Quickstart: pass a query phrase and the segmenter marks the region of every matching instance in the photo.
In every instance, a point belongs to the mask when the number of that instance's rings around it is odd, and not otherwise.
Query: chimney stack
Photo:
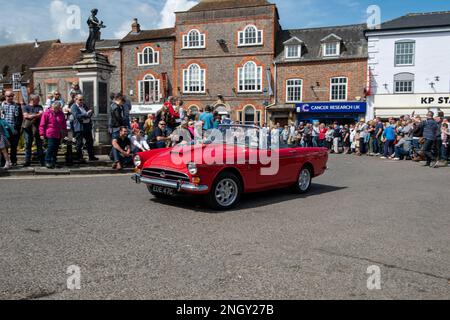
[[[136,18],[135,17],[132,25],[132,33],[140,33],[141,29],[140,28],[140,24],[138,23],[138,19]]]
[[[35,48],[39,48],[40,44],[38,41],[38,39],[35,39],[35,43],[34,46]]]

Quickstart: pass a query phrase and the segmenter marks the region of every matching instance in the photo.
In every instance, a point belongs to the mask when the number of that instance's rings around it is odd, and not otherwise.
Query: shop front
[[[300,103],[296,104],[297,123],[303,122],[306,123],[318,122],[327,124],[331,124],[335,122],[342,124],[349,124],[357,122],[362,118],[366,118],[367,102],[314,102],[310,103]]]

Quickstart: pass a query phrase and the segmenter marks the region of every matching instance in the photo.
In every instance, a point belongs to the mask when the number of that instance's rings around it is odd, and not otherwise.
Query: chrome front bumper
[[[157,186],[174,189],[178,192],[182,192],[183,191],[191,193],[201,193],[209,191],[209,187],[205,185],[197,185],[190,183],[172,181],[149,178],[143,177],[138,174],[132,175],[132,180],[139,184],[144,183],[142,184]]]

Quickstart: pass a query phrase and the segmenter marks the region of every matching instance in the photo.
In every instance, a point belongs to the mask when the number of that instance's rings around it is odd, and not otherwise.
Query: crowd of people
[[[363,118],[359,123],[342,125],[336,122],[330,126],[319,122],[292,124],[283,127],[278,124],[272,127],[266,127],[264,131],[280,139],[279,144],[304,147],[326,147],[333,153],[340,153],[373,156],[379,156],[383,159],[424,161],[430,167],[447,166],[449,158],[449,144],[450,140],[449,121],[442,112],[435,114],[429,111],[425,120],[419,116],[403,116],[398,119],[391,118],[388,122],[384,122],[379,118],[366,122]],[[14,93],[8,90],[0,99],[0,155],[2,159],[2,166],[6,169],[17,166],[17,148],[22,134],[25,142],[25,167],[30,166],[33,154],[32,147],[36,147],[36,156],[42,166],[53,169],[57,166],[57,157],[61,142],[66,144],[65,164],[70,165],[74,162],[87,163],[83,154],[86,149],[90,162],[99,160],[94,153],[93,122],[92,118],[94,114],[92,107],[87,105],[79,86],[75,82],[69,94],[70,101],[65,102],[58,91],[48,96],[44,106],[40,105],[40,96],[34,94],[30,96],[28,104],[19,104],[14,101]],[[133,155],[142,151],[173,146],[182,143],[187,133],[193,142],[204,137],[196,137],[196,132],[203,132],[217,128],[222,124],[233,124],[229,117],[213,112],[212,106],[206,106],[204,112],[194,114],[191,109],[184,109],[182,98],[169,97],[159,111],[144,118],[131,118],[131,102],[121,93],[111,94],[111,105],[109,117],[109,130],[112,148],[110,157],[113,162],[113,168],[117,170],[132,164]],[[76,147],[73,153],[72,144]]]
[[[109,130],[112,137],[112,150],[111,157],[114,162],[113,168],[119,170],[125,166],[132,162],[132,156],[136,153],[153,149],[164,148],[183,143],[183,138],[187,134],[194,142],[196,129],[201,132],[216,128],[221,124],[226,123],[231,123],[230,119],[213,112],[212,106],[206,106],[205,111],[201,113],[194,114],[191,109],[185,110],[182,99],[174,97],[169,97],[160,110],[153,114],[148,115],[147,119],[138,118],[134,118],[129,121],[129,112],[127,115],[127,100],[121,93],[111,95],[112,102],[109,125]]]
[[[292,124],[283,128],[278,124],[270,130],[279,130],[281,143],[303,147],[325,147],[329,149],[330,153],[341,154],[339,153],[372,156],[378,156],[382,159],[388,159],[397,161],[404,160],[423,161],[424,165],[432,167],[448,166],[450,136],[449,119],[444,117],[444,112],[434,113],[430,110],[426,117],[411,115],[402,116],[397,119],[391,117],[388,122],[384,122],[379,118],[366,122],[363,118],[359,123],[342,125],[336,122],[328,126],[322,123],[316,122],[312,124],[301,123],[297,126]]]
[[[22,135],[24,139],[25,159],[23,166],[28,167],[32,165],[33,149],[33,144],[36,148],[36,156],[41,166],[54,170],[57,166],[57,156],[62,142],[66,144],[66,164],[71,165],[75,161],[87,163],[82,152],[86,148],[90,161],[99,161],[94,152],[94,142],[92,129],[94,112],[91,107],[87,106],[78,84],[76,82],[72,87],[69,94],[71,100],[66,103],[62,97],[60,92],[56,91],[48,96],[45,105],[40,104],[40,96],[36,94],[31,94],[28,103],[18,103],[15,99],[14,91],[7,90],[0,98],[0,136],[1,166],[5,169],[9,169],[18,165],[17,156],[18,145]],[[74,156],[72,146],[75,145],[76,152]]]

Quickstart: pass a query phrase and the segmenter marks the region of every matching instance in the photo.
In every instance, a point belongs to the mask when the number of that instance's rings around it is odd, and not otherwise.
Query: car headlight
[[[142,163],[141,159],[139,155],[136,155],[133,160],[134,160],[134,165],[137,167],[139,167]]]
[[[197,165],[195,163],[191,162],[189,163],[188,164],[188,168],[189,172],[193,175],[197,174],[198,170],[197,169]]]

